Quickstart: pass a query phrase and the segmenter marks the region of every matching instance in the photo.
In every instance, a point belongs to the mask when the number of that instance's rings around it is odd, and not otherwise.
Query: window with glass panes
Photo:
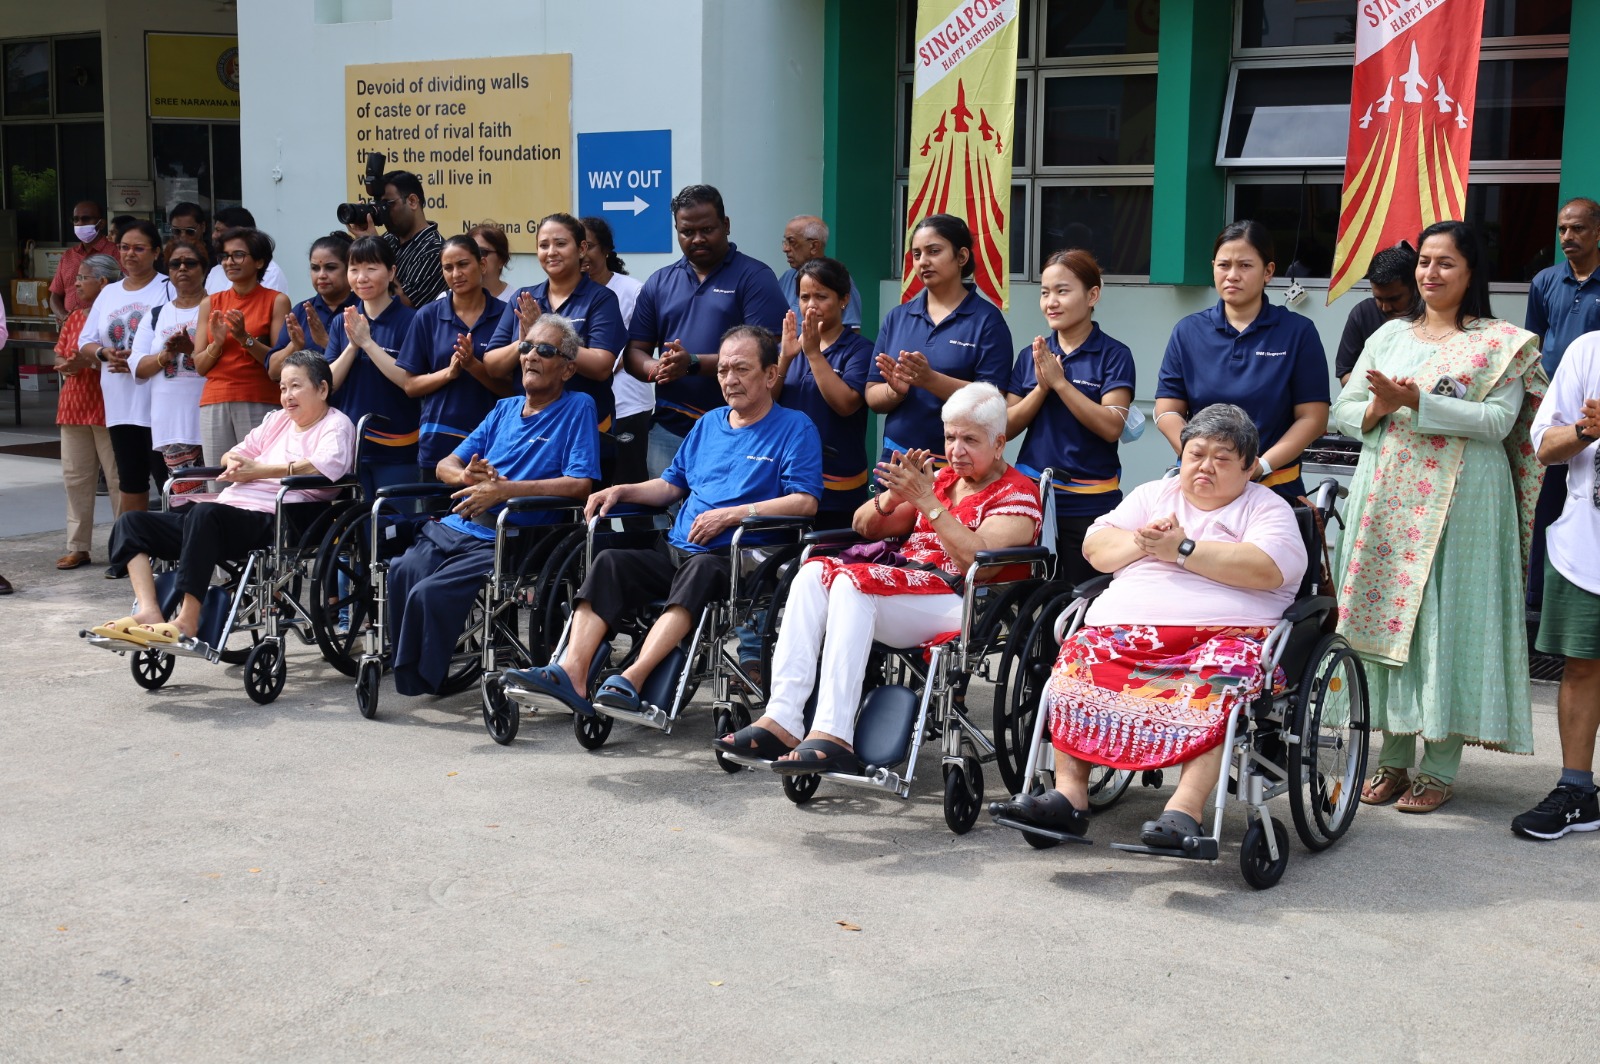
[[[106,186],[101,47],[99,35],[0,40],[0,178],[0,206],[16,212],[19,240],[55,243],[72,242],[70,209],[79,200],[105,201]]]
[[[1236,0],[1235,38],[1227,102],[1216,162],[1229,172],[1229,217],[1259,219],[1273,232],[1279,256],[1278,276],[1320,280],[1329,277],[1336,236],[1348,128],[1357,0]],[[1466,216],[1485,235],[1492,283],[1523,286],[1552,261],[1566,93],[1571,0],[1486,0]]]
[[[1149,275],[1153,193],[1157,52],[1160,0],[1020,0],[1013,168],[1010,268],[1013,279],[1037,279],[1041,263],[1055,250],[1080,246],[1094,253],[1108,277],[1139,278]],[[893,272],[899,275],[905,227],[916,15],[916,0],[901,0],[897,180],[899,204],[889,247]]]

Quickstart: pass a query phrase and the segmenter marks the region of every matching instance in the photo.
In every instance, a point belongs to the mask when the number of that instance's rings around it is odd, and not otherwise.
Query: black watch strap
[[[1587,433],[1580,426],[1575,424],[1574,427],[1575,434],[1580,441],[1586,442],[1593,442],[1597,437]]]

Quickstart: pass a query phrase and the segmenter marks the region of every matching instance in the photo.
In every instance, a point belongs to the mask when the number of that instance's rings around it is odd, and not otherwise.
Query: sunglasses
[[[169,270],[184,269],[200,269],[202,265],[198,259],[190,258],[180,258],[178,259],[172,259],[167,262]]]
[[[565,358],[559,347],[545,342],[535,343],[530,349],[530,352],[538,355],[546,359]]]
[[[197,227],[187,227],[171,226],[168,233],[173,236],[181,236],[198,237],[202,231]]]

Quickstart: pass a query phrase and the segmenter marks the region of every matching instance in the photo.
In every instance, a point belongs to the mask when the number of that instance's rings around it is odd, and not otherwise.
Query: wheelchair
[[[596,751],[608,741],[615,720],[625,720],[669,734],[702,685],[711,687],[714,728],[719,734],[747,726],[766,701],[762,687],[742,667],[737,653],[725,645],[736,627],[753,624],[762,638],[764,664],[769,660],[778,618],[776,604],[792,575],[790,564],[801,551],[800,537],[810,528],[810,517],[760,516],[744,518],[734,531],[729,550],[732,560],[728,598],[706,605],[683,643],[673,649],[640,687],[640,710],[635,713],[595,703],[592,715],[573,713],[574,736],[583,748]],[[665,532],[615,527],[627,519],[661,516],[666,510],[623,504],[589,520],[575,559],[582,562],[581,570],[564,561],[555,574],[547,608],[549,618],[562,618],[561,635],[546,660],[558,659],[564,652],[570,628],[573,598],[596,553],[607,548],[650,547]],[[595,656],[589,679],[589,689],[629,667],[642,647],[646,634],[664,609],[664,602],[646,602],[621,619]],[[499,678],[485,690],[535,712],[546,697],[539,691]],[[745,545],[744,536],[765,531],[793,536],[790,542]],[[740,770],[719,755],[719,764],[729,772]],[[619,637],[628,641],[626,649],[617,651]]]
[[[998,749],[966,709],[964,696],[972,677],[995,680],[994,663],[1017,627],[1031,624],[1030,606],[1045,580],[1052,556],[1047,547],[1034,545],[978,552],[965,575],[960,629],[945,640],[905,649],[874,643],[874,656],[885,662],[888,682],[865,691],[852,744],[864,768],[860,774],[832,772],[781,775],[785,795],[798,806],[812,800],[823,778],[856,788],[885,791],[904,799],[909,798],[922,745],[930,738],[940,741],[945,821],[952,832],[964,835],[975,823],[983,807],[983,764],[997,760]],[[808,534],[801,565],[815,554],[839,550],[861,539],[850,530]],[[1027,565],[1027,578],[979,583],[978,576],[983,569]],[[719,752],[720,761],[778,772],[775,762]],[[1046,469],[1041,479],[1045,491],[1050,491],[1052,472]]]
[[[521,723],[518,708],[506,698],[498,677],[505,669],[538,666],[549,661],[555,631],[542,622],[575,590],[576,559],[582,548],[581,502],[562,497],[523,497],[510,500],[495,517],[494,561],[452,652],[451,665],[439,695],[455,695],[478,684],[484,723],[491,737],[502,746],[513,742]],[[363,647],[354,667],[357,707],[366,719],[377,716],[381,678],[391,655],[388,602],[388,570],[414,536],[389,534],[411,523],[403,510],[407,501],[424,501],[437,510],[446,507],[454,489],[436,482],[390,486],[378,489],[371,511],[351,523],[346,552],[334,554],[359,588],[350,597],[355,610],[347,627],[358,632]],[[548,525],[518,525],[515,516],[536,513],[570,513],[572,521]],[[521,613],[528,612],[524,639]]]
[[[1311,505],[1294,508],[1307,549],[1308,567],[1294,602],[1286,609],[1263,645],[1264,691],[1252,704],[1230,710],[1224,739],[1225,761],[1213,800],[1214,817],[1211,835],[1191,838],[1183,851],[1112,842],[1112,849],[1139,854],[1216,862],[1219,858],[1225,807],[1231,795],[1249,810],[1239,858],[1243,879],[1254,889],[1269,889],[1281,880],[1289,860],[1289,834],[1282,819],[1274,819],[1266,803],[1286,793],[1295,830],[1308,850],[1320,853],[1346,834],[1356,813],[1368,754],[1369,723],[1366,678],[1360,659],[1342,635],[1326,629],[1337,603],[1323,583],[1322,551],[1329,522],[1342,522],[1335,503],[1348,494],[1333,478],[1320,482]],[[1022,679],[1025,695],[996,705],[997,730],[1027,737],[1027,755],[1015,793],[1041,793],[1054,785],[1054,751],[1049,735],[1044,687],[1061,643],[1081,626],[1090,603],[1111,584],[1111,575],[1102,575],[1074,588],[1065,607],[1058,610],[1060,595],[1047,604],[1047,612],[1018,645],[1014,674]],[[1103,811],[1120,799],[1132,782],[1132,771],[1099,769],[1090,777],[1090,809]],[[1031,846],[1042,850],[1066,841],[1089,845],[1092,840],[1008,818],[998,803],[990,809],[997,824],[1020,831]],[[1160,771],[1144,772],[1146,785],[1160,786]],[[1275,689],[1271,678],[1282,667],[1288,683]],[[1041,638],[1041,624],[1049,624],[1050,638]]]
[[[292,633],[304,646],[317,642],[312,611],[301,593],[326,531],[359,496],[359,486],[354,473],[335,482],[314,474],[282,478],[276,500],[272,536],[268,546],[250,551],[241,563],[224,563],[225,582],[209,588],[202,604],[198,640],[193,647],[168,644],[139,648],[121,640],[79,631],[90,645],[129,656],[134,681],[147,690],[158,690],[171,678],[177,657],[199,658],[212,663],[244,664],[244,690],[254,702],[264,705],[275,701],[286,683],[286,637]],[[192,467],[173,472],[163,489],[163,509],[171,510],[174,485],[216,480],[223,467]],[[169,566],[156,579],[163,614],[172,614],[179,604],[175,571]],[[289,491],[334,488],[338,497],[329,501],[287,504],[284,500]],[[227,645],[238,635],[247,635],[252,644],[246,649]]]

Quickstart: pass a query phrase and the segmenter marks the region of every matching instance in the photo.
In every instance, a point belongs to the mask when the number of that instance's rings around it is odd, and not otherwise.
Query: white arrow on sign
[[[636,194],[631,201],[603,201],[602,208],[606,211],[620,211],[631,210],[635,216],[647,209],[650,205]]]

